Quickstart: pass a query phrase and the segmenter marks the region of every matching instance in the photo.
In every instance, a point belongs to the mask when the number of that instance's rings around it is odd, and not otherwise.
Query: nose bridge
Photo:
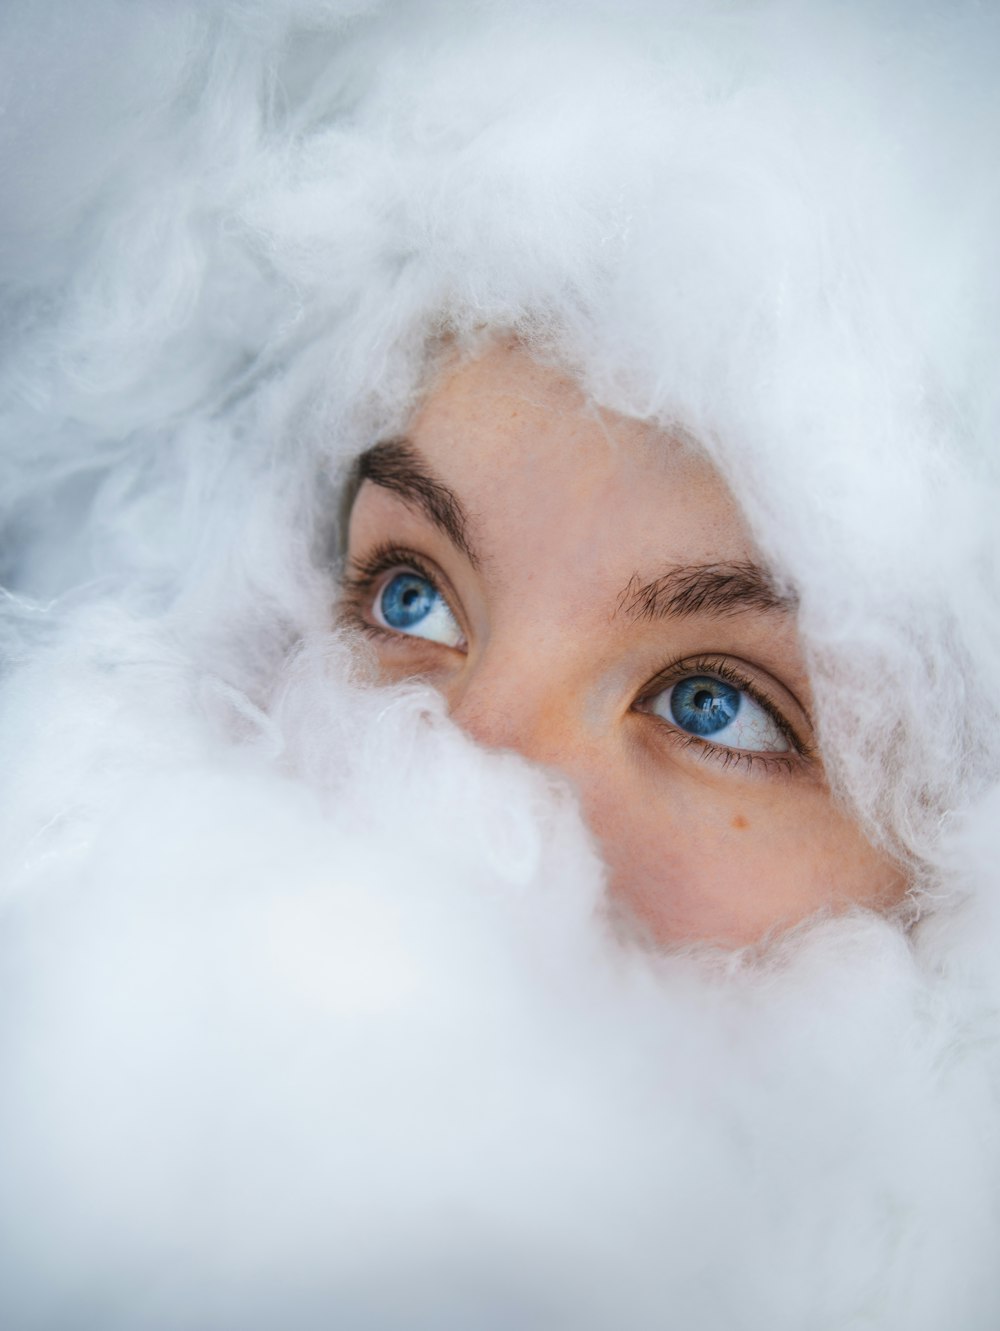
[[[533,760],[548,763],[559,761],[572,728],[567,713],[566,689],[559,686],[558,673],[538,659],[537,653],[518,655],[490,653],[470,667],[449,693],[448,701],[451,718],[471,737],[488,747],[514,750]]]

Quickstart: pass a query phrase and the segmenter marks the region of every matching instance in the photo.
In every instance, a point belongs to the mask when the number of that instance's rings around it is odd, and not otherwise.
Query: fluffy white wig
[[[8,1],[0,15],[0,278],[3,284],[0,492],[0,791],[0,1322],[11,1331],[595,1327],[995,1329],[1000,1322],[1000,1054],[1000,522],[999,11],[974,0],[495,0]],[[483,753],[458,734],[427,691],[363,689],[333,628],[339,493],[350,459],[411,414],[441,335],[469,350],[502,329],[573,373],[595,402],[684,433],[718,465],[780,580],[797,592],[827,765],[838,794],[913,876],[905,920],[859,914],[810,924],[760,955],[652,956],[607,929],[602,871],[568,791],[513,756]]]

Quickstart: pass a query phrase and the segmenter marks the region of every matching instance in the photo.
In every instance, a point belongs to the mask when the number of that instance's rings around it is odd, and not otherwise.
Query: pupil
[[[701,690],[695,694],[693,701],[695,707],[702,712],[706,712],[710,710],[714,701],[713,695],[706,690]]]

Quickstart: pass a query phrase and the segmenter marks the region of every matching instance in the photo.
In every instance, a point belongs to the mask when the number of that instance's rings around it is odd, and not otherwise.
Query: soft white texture
[[[11,0],[0,15],[2,364],[0,686],[0,1324],[17,1329],[606,1327],[994,1329],[1000,1322],[997,1105],[1000,531],[997,525],[1000,321],[997,60],[1000,16],[979,3],[646,3],[50,3]],[[778,573],[799,591],[831,772],[873,832],[914,860],[914,927],[860,915],[808,926],[763,956],[650,956],[618,935],[572,794],[512,757],[476,751],[421,691],[372,692],[350,679],[349,654],[332,629],[336,495],[347,459],[409,413],[436,333],[466,341],[504,327],[574,371],[601,403],[683,430],[721,467]]]

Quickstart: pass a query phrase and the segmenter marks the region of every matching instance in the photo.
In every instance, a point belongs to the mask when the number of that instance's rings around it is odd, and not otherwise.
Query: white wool
[[[11,0],[0,17],[3,320],[0,483],[0,736],[0,1325],[21,1328],[407,1327],[984,1328],[1000,1325],[998,1157],[1000,529],[997,524],[1000,185],[996,181],[1000,15],[979,3],[604,2],[51,3]],[[632,940],[605,896],[603,871],[568,788],[511,755],[482,752],[457,732],[426,690],[370,690],[334,625],[338,490],[349,458],[409,415],[440,332],[466,344],[507,329],[576,375],[598,402],[681,431],[716,461],[781,579],[798,592],[828,763],[842,797],[914,867],[914,907],[906,923],[859,914],[811,922],[759,953],[655,955]]]

